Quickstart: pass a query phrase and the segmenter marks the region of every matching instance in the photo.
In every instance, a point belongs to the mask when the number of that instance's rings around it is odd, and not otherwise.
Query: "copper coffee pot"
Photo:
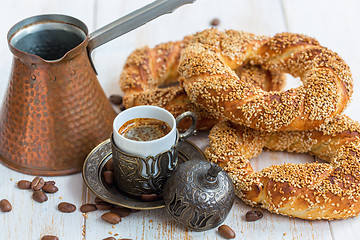
[[[192,2],[196,0],[158,0],[90,34],[85,24],[79,20],[72,17],[61,15],[43,15],[31,17],[20,22],[11,28],[7,36],[9,47],[14,57],[8,88],[0,112],[0,161],[7,166],[19,172],[37,175],[62,175],[80,172],[84,160],[89,152],[98,144],[110,136],[115,113],[97,79],[95,70],[91,60],[91,52],[97,47],[127,32],[132,30],[161,15],[172,11],[183,4]]]

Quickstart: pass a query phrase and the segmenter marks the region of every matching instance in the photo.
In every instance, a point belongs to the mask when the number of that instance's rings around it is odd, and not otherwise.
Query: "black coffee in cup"
[[[136,118],[128,121],[123,124],[118,131],[120,135],[128,139],[138,141],[150,141],[158,139],[165,136],[171,131],[171,127],[165,122],[157,119],[149,118]]]

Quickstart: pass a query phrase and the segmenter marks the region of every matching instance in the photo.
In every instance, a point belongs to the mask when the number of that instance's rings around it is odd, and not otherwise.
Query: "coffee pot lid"
[[[226,218],[232,207],[235,197],[235,193],[233,184],[230,178],[223,169],[214,163],[201,160],[191,160],[179,165],[169,178],[165,184],[163,193],[165,205],[167,210],[173,218],[195,231],[205,231],[219,226]]]

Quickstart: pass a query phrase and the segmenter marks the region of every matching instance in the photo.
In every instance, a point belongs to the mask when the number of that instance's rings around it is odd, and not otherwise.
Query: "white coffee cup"
[[[177,136],[176,121],[173,115],[168,111],[162,108],[155,106],[146,105],[142,106],[138,106],[130,108],[118,114],[113,123],[113,137],[115,145],[121,150],[127,153],[140,156],[145,158],[149,156],[155,156],[158,154],[168,150],[175,144]],[[158,139],[153,140],[149,141],[137,141],[126,138],[118,133],[119,128],[126,122],[136,118],[151,118],[160,120],[166,122],[170,126],[171,130],[168,134]]]

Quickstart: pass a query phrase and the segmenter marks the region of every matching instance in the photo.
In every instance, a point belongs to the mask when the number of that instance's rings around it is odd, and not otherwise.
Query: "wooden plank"
[[[353,74],[354,82],[354,93],[352,97],[352,101],[346,110],[345,113],[354,119],[360,122],[360,112],[357,110],[360,103],[360,58],[358,52],[360,52],[360,47],[358,43],[360,36],[360,30],[358,26],[360,19],[359,13],[360,9],[360,2],[355,0],[337,1],[312,1],[308,0],[299,2],[300,1],[283,1],[286,12],[289,30],[293,32],[297,32],[307,34],[314,37],[323,45],[338,53],[347,63],[350,67]],[[344,220],[338,220],[329,222],[333,239],[360,239],[357,233],[360,226],[360,219],[357,217]]]
[[[32,191],[17,189],[16,182],[22,179],[32,180],[34,176],[22,174],[11,170],[0,164],[0,199],[5,198],[9,200],[13,206],[13,211],[9,213],[4,213],[0,212],[0,239],[39,239],[46,234],[52,234],[56,235],[61,239],[82,239],[82,226],[85,220],[79,211],[69,214],[62,213],[57,210],[57,205],[62,201],[67,201],[80,206],[83,198],[84,187],[81,174],[77,174],[64,177],[47,177],[46,180],[55,180],[59,190],[56,194],[48,194],[49,201],[41,204],[36,202],[32,199]],[[1,36],[0,41],[0,53],[2,57],[0,59],[0,100],[4,96],[9,76],[12,59],[12,55],[8,48],[6,37],[8,30],[16,23],[21,20],[34,15],[49,13],[54,13],[70,15],[80,19],[92,28],[93,20],[93,8],[95,0],[82,0],[78,1],[64,0],[49,1],[45,0],[22,1],[2,1],[1,4],[2,13],[0,17],[1,24],[0,29]]]
[[[45,177],[44,180],[54,180],[59,189],[58,193],[52,194],[47,194],[48,201],[41,203],[35,202],[32,198],[32,190],[21,190],[17,188],[16,183],[20,180],[32,180],[35,176],[26,175],[11,170],[0,164],[0,193],[0,199],[4,198],[9,200],[13,206],[13,210],[8,213],[4,213],[0,212],[0,229],[1,235],[0,239],[10,239],[14,240],[21,239],[39,239],[44,235],[51,234],[56,235],[61,239],[81,239],[82,235],[82,227],[84,220],[82,213],[78,211],[69,214],[63,213],[57,210],[57,205],[63,201],[74,203],[79,206],[82,201],[83,189],[82,178],[80,174],[73,175],[62,177]]]

